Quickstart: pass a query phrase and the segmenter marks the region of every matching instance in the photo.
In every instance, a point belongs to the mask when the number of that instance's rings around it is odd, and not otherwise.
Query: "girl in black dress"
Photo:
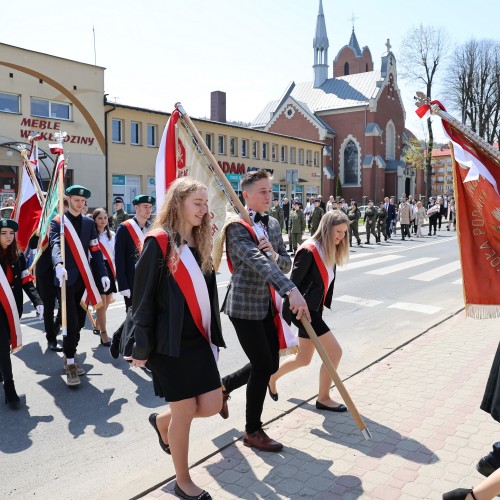
[[[15,237],[15,233],[18,229],[18,223],[11,219],[0,219],[0,254],[1,274],[0,327],[0,379],[3,383],[5,394],[5,403],[14,409],[18,408],[20,403],[14,384],[10,354],[11,348],[18,348],[11,339],[16,337],[16,327],[19,333],[20,327],[19,322],[16,326],[17,319],[21,317],[23,310],[23,288],[31,300],[39,316],[43,318],[43,304],[33,284],[34,277],[27,271],[24,255],[18,251]]]
[[[224,346],[221,330],[216,282],[211,257],[212,238],[206,186],[193,179],[184,176],[173,182],[167,191],[164,203],[150,231],[145,239],[142,252],[136,266],[132,311],[132,328],[135,341],[132,357],[132,366],[144,366],[147,360],[152,370],[155,393],[171,404],[163,414],[150,414],[149,421],[156,431],[163,451],[172,454],[176,475],[175,493],[182,498],[210,499],[210,495],[192,482],[188,466],[188,448],[190,427],[193,418],[216,415],[222,406],[222,388],[216,360],[219,348]]]
[[[312,237],[301,245],[295,257],[291,275],[291,279],[303,295],[307,303],[311,317],[311,325],[336,369],[342,356],[342,350],[334,335],[322,317],[323,307],[331,307],[335,275],[335,266],[346,264],[349,254],[349,242],[348,238],[349,218],[339,210],[334,210],[324,215],[316,232]],[[288,322],[292,321],[299,328],[299,342],[300,350],[298,354],[288,357],[282,362],[278,371],[271,376],[269,384],[269,393],[272,399],[277,400],[276,382],[280,377],[300,367],[309,365],[314,352],[314,345],[301,323],[292,316],[289,308],[284,304],[283,309],[285,318]],[[319,393],[315,408],[328,411],[343,412],[347,410],[346,406],[338,403],[331,399],[330,390],[332,380],[327,368],[322,363],[319,379]]]

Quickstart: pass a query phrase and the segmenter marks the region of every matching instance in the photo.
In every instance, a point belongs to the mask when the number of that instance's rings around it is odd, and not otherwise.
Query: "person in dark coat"
[[[19,407],[20,401],[15,388],[10,355],[11,348],[16,349],[20,348],[20,325],[18,321],[23,311],[23,289],[32,302],[40,318],[43,318],[43,304],[33,284],[34,278],[26,268],[26,262],[23,254],[17,250],[15,235],[18,229],[18,223],[11,219],[0,219],[0,258],[1,270],[0,277],[2,292],[0,296],[0,380],[3,384],[5,395],[5,402],[11,408],[15,409]]]
[[[157,434],[161,448],[172,455],[176,474],[175,494],[182,498],[210,499],[210,495],[195,484],[189,473],[188,448],[191,423],[194,418],[207,417],[218,413],[222,405],[222,385],[217,365],[219,347],[225,347],[222,335],[215,272],[212,265],[211,250],[211,227],[207,188],[199,182],[188,177],[180,177],[171,184],[161,209],[151,231],[144,241],[144,247],[137,263],[132,308],[132,325],[135,342],[132,354],[132,366],[144,366],[149,359],[156,395],[169,402],[169,407],[161,414],[152,413],[148,419]],[[190,293],[194,285],[195,295]]]
[[[349,220],[347,216],[338,209],[325,214],[321,220],[318,231],[300,247],[295,258],[291,276],[292,280],[306,300],[311,316],[311,325],[336,369],[339,365],[342,354],[342,350],[334,335],[324,321],[322,317],[324,307],[331,308],[336,267],[347,262],[349,254],[348,232]],[[315,348],[301,322],[295,319],[287,306],[286,298],[283,309],[285,321],[292,322],[299,328],[299,354],[289,356],[282,362],[278,371],[271,376],[269,383],[269,392],[272,399],[278,400],[276,382],[284,375],[296,369],[310,364]],[[338,412],[347,412],[347,407],[331,399],[330,390],[332,383],[331,375],[323,364],[320,369],[319,384],[319,392],[316,404],[316,409]]]
[[[288,229],[290,210],[290,204],[289,199],[285,197],[283,200],[283,207],[282,205],[283,211],[285,228],[285,232],[288,233],[289,227]]]

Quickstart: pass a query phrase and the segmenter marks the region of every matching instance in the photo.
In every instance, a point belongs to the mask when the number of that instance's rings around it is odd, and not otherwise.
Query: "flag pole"
[[[339,376],[323,346],[319,340],[310,323],[303,315],[300,320],[302,323],[330,374],[363,437],[367,440],[371,435],[348,392]],[[230,198],[235,208],[249,225],[253,225],[248,213],[225,176],[212,153],[205,143],[203,139],[180,103],[176,103],[175,108],[179,111],[197,142],[203,153],[208,159],[212,165],[214,174],[224,187],[226,193]]]

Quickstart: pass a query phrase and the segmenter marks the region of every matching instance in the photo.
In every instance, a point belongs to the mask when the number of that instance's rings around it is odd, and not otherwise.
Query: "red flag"
[[[31,178],[25,166],[24,167],[19,192],[12,218],[17,221],[19,225],[19,229],[17,233],[17,243],[20,250],[25,252],[28,246],[29,241],[31,237],[35,232],[39,223],[42,211],[42,206]]]

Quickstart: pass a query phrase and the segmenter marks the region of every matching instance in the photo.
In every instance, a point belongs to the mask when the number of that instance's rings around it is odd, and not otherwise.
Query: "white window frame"
[[[281,163],[288,163],[288,147],[284,145],[283,144],[280,148],[280,159]]]
[[[219,155],[226,155],[226,136],[224,135],[218,135],[218,138],[217,151]]]
[[[12,96],[17,97],[17,111],[11,111],[10,109],[4,108],[0,108],[0,112],[14,114],[21,114],[21,99],[19,94],[10,93],[6,92],[0,92],[0,96],[4,95],[7,96]]]
[[[40,98],[35,97],[31,97],[30,104],[30,112],[31,116],[46,118],[50,118],[59,120],[64,121],[72,121],[72,108],[71,103],[51,100]],[[48,103],[48,115],[38,114],[33,113],[32,106],[34,101],[43,101]],[[67,106],[68,110],[68,118],[53,116],[51,110],[52,104]]]
[[[241,156],[244,158],[248,158],[248,139],[241,139]]]
[[[141,145],[141,123],[136,121],[131,121],[130,126],[130,144],[133,145]],[[137,141],[133,143],[133,138],[134,134],[133,127],[136,126]]]
[[[118,144],[123,144],[124,142],[124,121],[121,119],[113,118],[112,121],[111,130],[112,142]],[[119,136],[120,134],[120,138],[115,140],[114,133],[114,125],[115,123],[119,124]]]
[[[237,156],[238,156],[238,141],[237,137],[231,136],[229,142],[229,155],[234,157]]]
[[[295,164],[296,162],[296,149],[295,147],[291,147],[290,150],[290,162],[291,164]]]
[[[207,146],[212,153],[214,152],[213,146],[214,142],[214,134],[212,133],[206,133],[205,136],[205,142]]]
[[[150,147],[157,147],[158,145],[158,126],[155,124],[147,124],[147,146]],[[153,141],[150,141],[150,131],[154,132],[153,133],[152,137]]]

